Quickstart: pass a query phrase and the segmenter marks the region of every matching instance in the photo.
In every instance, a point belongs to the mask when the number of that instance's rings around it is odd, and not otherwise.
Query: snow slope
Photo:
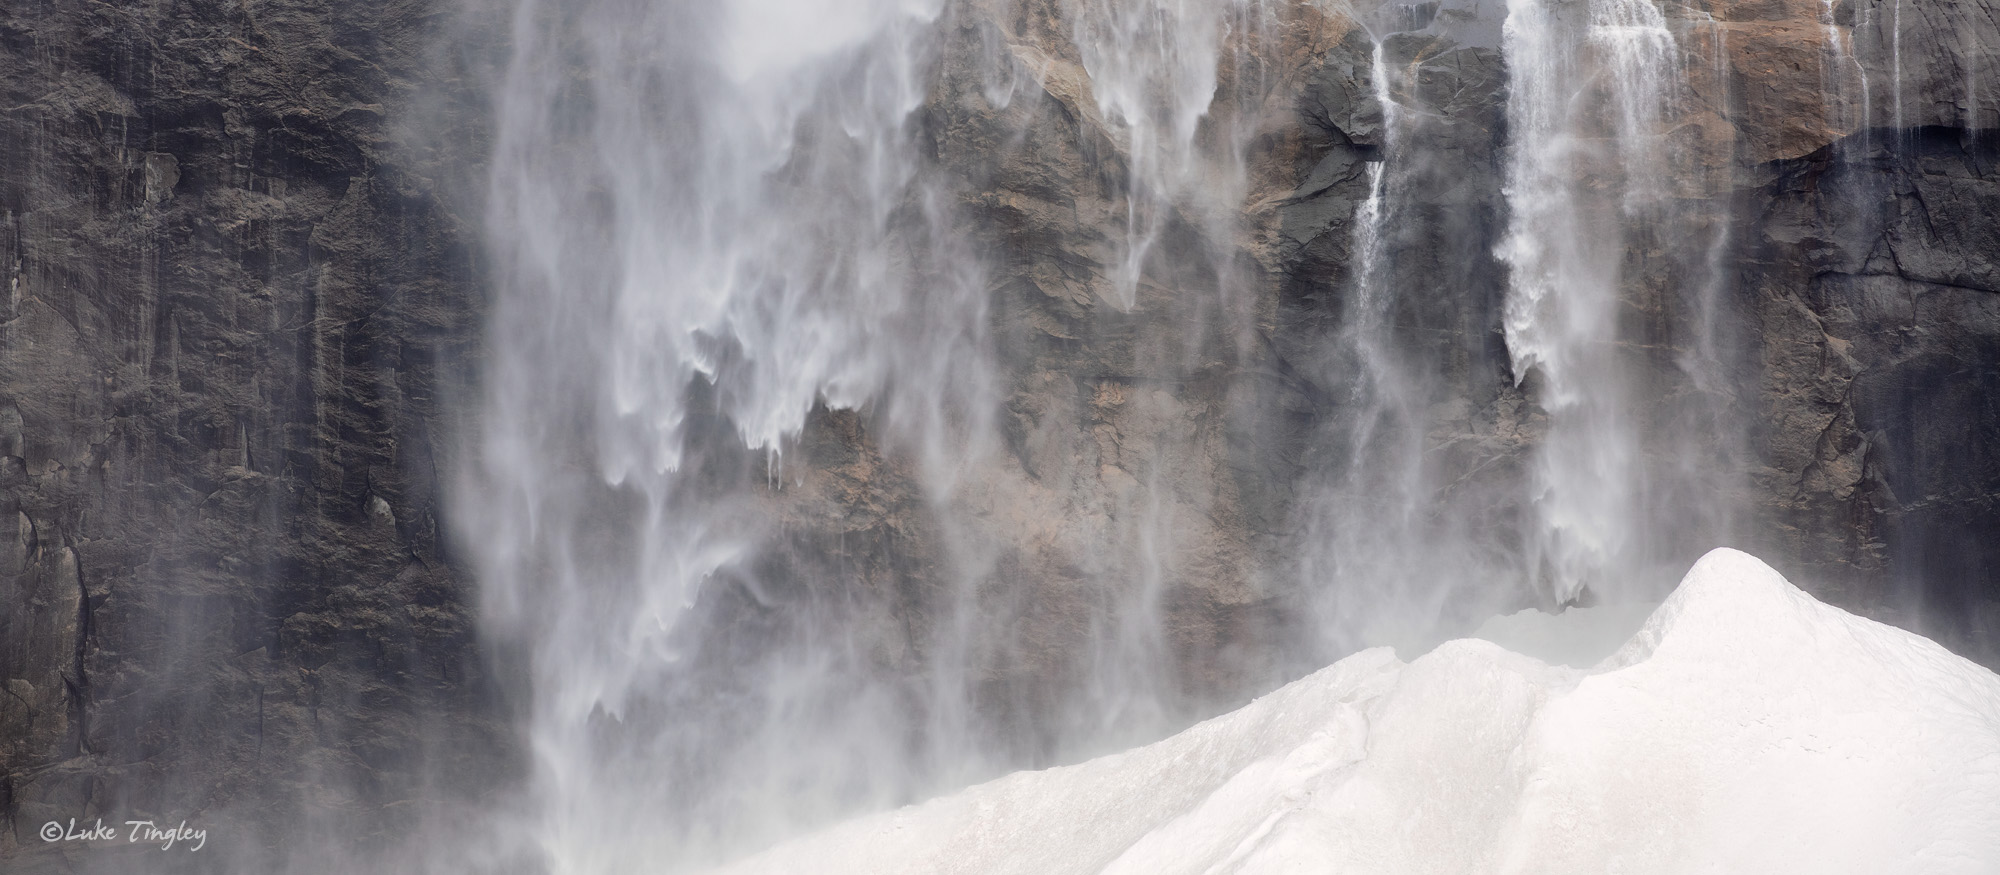
[[[1453,641],[1405,665],[1384,648],[1359,653],[1234,711],[1155,744],[1068,767],[1012,775],[919,805],[854,820],[732,865],[728,873],[1224,873],[1237,872],[1446,873],[2000,873],[2000,678],[1923,638],[1821,605],[1749,554],[1717,549],[1697,563],[1674,593],[1621,649],[1589,671],[1551,666],[1480,640]]]

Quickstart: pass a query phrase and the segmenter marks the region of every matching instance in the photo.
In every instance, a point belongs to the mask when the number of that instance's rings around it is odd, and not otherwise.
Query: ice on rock
[[[1232,872],[1453,873],[2000,873],[2000,677],[1918,636],[1822,605],[1747,553],[1720,549],[1703,558],[1624,646],[1590,670],[1553,666],[1479,639],[1450,642],[1406,665],[1382,648],[1357,654],[1240,708],[1152,745],[1068,767],[1014,774],[931,802],[852,821],[738,862],[735,873],[1227,873]]]

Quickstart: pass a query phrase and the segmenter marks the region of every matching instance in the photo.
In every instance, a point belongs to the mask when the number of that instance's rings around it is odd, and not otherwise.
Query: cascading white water
[[[978,457],[992,406],[980,263],[960,246],[917,156],[909,118],[923,100],[935,2],[753,0],[709,6],[634,2],[527,3],[515,9],[514,57],[499,97],[490,229],[507,277],[494,317],[482,457],[463,505],[479,543],[490,614],[524,647],[534,683],[529,715],[543,851],[557,871],[620,871],[695,856],[704,840],[721,844],[862,801],[894,799],[905,774],[895,690],[864,668],[870,656],[836,624],[815,628],[825,641],[779,642],[740,702],[688,689],[675,679],[688,664],[727,658],[728,642],[707,640],[683,621],[704,590],[741,584],[766,599],[755,566],[777,532],[752,486],[785,488],[784,451],[816,403],[836,409],[870,405],[936,490],[949,490],[954,468]]]
[[[985,260],[953,223],[953,191],[925,159],[918,115],[934,84],[946,31],[940,2],[744,0],[698,8],[606,0],[572,5],[525,0],[514,10],[513,55],[500,90],[489,229],[505,278],[492,323],[481,458],[461,491],[461,525],[475,539],[493,627],[518,647],[532,679],[525,726],[536,758],[528,832],[553,870],[589,872],[696,863],[845,811],[885,804],[992,768],[971,714],[975,663],[1016,631],[986,628],[994,538],[954,490],[992,451],[999,396],[988,332]],[[1079,51],[1126,160],[1125,245],[1111,266],[1114,308],[1133,312],[1155,240],[1176,221],[1230,246],[1229,223],[1242,194],[1241,135],[1196,143],[1216,92],[1225,34],[1255,17],[1232,0],[1079,4],[1072,11]],[[907,465],[945,548],[943,589],[927,597],[931,631],[906,633],[893,596],[788,568],[780,494],[798,487],[785,458],[815,408],[861,411],[885,457]],[[1150,737],[1166,729],[1167,655],[1160,614],[1172,529],[1200,507],[1162,499],[1163,461],[1128,465],[1143,482],[1112,503],[1095,574],[1103,592],[1079,689],[1068,706],[1074,743]],[[1138,366],[1169,381],[1187,368],[1189,331],[1137,344]],[[1231,269],[1222,254],[1176,293],[1221,298]],[[1004,108],[1016,71],[998,50],[986,100]],[[702,620],[718,601],[744,605],[731,620]],[[914,637],[915,654],[884,652],[884,642]],[[1142,388],[1154,406],[1172,405],[1169,394]]]
[[[1127,192],[1122,249],[1116,256],[1112,280],[1119,306],[1130,311],[1137,303],[1137,290],[1148,259],[1168,220],[1167,213],[1179,206],[1191,189],[1204,185],[1203,162],[1194,141],[1215,97],[1223,20],[1219,7],[1238,0],[1091,0],[1077,17],[1076,40],[1100,114],[1125,134]]]
[[[1267,13],[1263,0],[1086,0],[1067,4],[1076,48],[1098,113],[1122,158],[1121,203],[1112,222],[1113,247],[1104,259],[1110,309],[1098,319],[1115,326],[1143,325],[1130,350],[1134,385],[1105,384],[1125,410],[1156,423],[1199,415],[1164,388],[1188,379],[1221,346],[1244,344],[1247,327],[1235,236],[1247,187],[1243,153],[1252,132],[1240,116],[1215,114],[1223,104],[1240,113],[1261,101],[1264,84],[1245,77],[1245,52],[1263,36]],[[1180,722],[1165,601],[1189,570],[1175,565],[1176,539],[1213,513],[1213,496],[1175,485],[1176,469],[1203,455],[1202,435],[1164,430],[1149,435],[1148,453],[1120,460],[1121,472],[1101,488],[1111,497],[1104,543],[1117,563],[1093,572],[1108,604],[1094,618],[1084,684],[1068,719],[1083,725],[1078,735],[1124,745],[1155,736]],[[1235,82],[1224,82],[1224,65],[1234,66]]]
[[[514,12],[514,52],[499,97],[489,233],[504,277],[492,323],[481,458],[461,492],[461,525],[475,540],[494,628],[529,669],[526,729],[536,758],[527,832],[554,871],[597,872],[697,864],[843,813],[906,800],[1023,761],[979,727],[987,664],[1016,643],[1025,587],[997,572],[1009,497],[1032,490],[994,469],[1010,359],[988,326],[997,261],[956,213],[966,194],[929,153],[925,116],[957,21],[943,0],[739,0],[693,9],[627,0],[524,1]],[[1538,371],[1551,424],[1534,473],[1538,518],[1524,526],[1526,562],[1473,542],[1474,516],[1440,510],[1428,429],[1449,392],[1397,335],[1398,308],[1420,293],[1395,262],[1417,152],[1394,83],[1419,79],[1375,46],[1370,83],[1384,120],[1351,238],[1353,284],[1324,380],[1341,390],[1331,470],[1305,472],[1303,603],[1334,648],[1433,637],[1444,601],[1512,598],[1522,564],[1541,564],[1561,600],[1634,558],[1645,480],[1617,326],[1624,228],[1645,222],[1668,192],[1656,131],[1673,82],[1673,37],[1644,0],[1596,0],[1587,8],[1514,0],[1505,46],[1513,76],[1507,336],[1517,374]],[[1270,88],[1245,47],[1267,39],[1272,12],[1255,0],[1085,0],[1060,6],[1118,170],[1093,326],[1117,337],[1122,373],[1074,375],[1096,398],[1081,440],[1121,442],[1041,503],[1084,518],[1071,573],[1090,596],[1060,624],[1084,628],[1074,677],[1045,679],[1040,748],[1062,756],[1159,735],[1188,717],[1177,693],[1166,601],[1196,570],[1175,566],[1179,540],[1210,522],[1219,489],[1173,468],[1221,454],[1203,431],[1221,416],[1183,403],[1174,387],[1226,371],[1215,364],[1254,346],[1253,285],[1239,232],[1250,182],[1245,158]],[[831,544],[796,545],[786,492],[809,489],[795,454],[810,418],[852,411],[884,462],[809,508],[887,502],[897,477],[915,483],[907,513],[942,534],[923,593],[887,592],[859,566],[902,542],[849,551],[847,528]],[[987,34],[982,112],[1002,112],[1036,71]],[[1583,71],[1598,78],[1579,103],[1571,86]]]
[[[1548,430],[1538,451],[1531,496],[1541,524],[1528,528],[1527,561],[1557,601],[1568,601],[1591,584],[1611,585],[1613,569],[1633,567],[1645,518],[1641,511],[1642,464],[1627,362],[1621,354],[1621,294],[1628,226],[1654,213],[1668,190],[1668,164],[1659,146],[1663,115],[1677,87],[1675,40],[1658,9],[1649,0],[1594,0],[1567,4],[1549,0],[1511,0],[1504,35],[1510,78],[1508,109],[1512,147],[1505,190],[1512,213],[1499,253],[1512,271],[1504,325],[1517,381],[1538,378],[1540,403],[1549,412]]]
[[[1425,461],[1428,392],[1423,371],[1397,341],[1395,315],[1405,285],[1396,269],[1391,243],[1410,193],[1405,111],[1395,97],[1384,38],[1376,37],[1370,59],[1371,94],[1383,113],[1376,159],[1367,163],[1367,197],[1356,210],[1351,236],[1353,267],[1330,376],[1340,388],[1337,402],[1347,413],[1327,441],[1339,449],[1331,476],[1311,492],[1302,585],[1316,596],[1319,631],[1335,653],[1367,643],[1422,647],[1432,635],[1446,596],[1473,566],[1459,539],[1426,523],[1437,514],[1435,486]]]

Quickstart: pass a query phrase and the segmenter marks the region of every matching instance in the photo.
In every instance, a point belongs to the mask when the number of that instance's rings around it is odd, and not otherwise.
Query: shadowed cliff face
[[[438,197],[439,183],[479,153],[465,138],[422,150],[400,132],[413,112],[468,113],[464,96],[426,105],[418,96],[451,90],[433,71],[439,10],[404,4],[27,2],[0,9],[0,385],[0,589],[0,855],[9,871],[277,870],[321,841],[356,849],[388,841],[431,810],[415,804],[490,783],[510,768],[474,642],[467,576],[456,568],[439,524],[440,473],[449,469],[450,431],[440,403],[475,348],[474,260],[461,222]],[[37,839],[46,820],[137,818],[213,826],[200,854],[136,855]]]
[[[1457,539],[1498,558],[1517,548],[1530,509],[1522,482],[1549,425],[1536,380],[1516,384],[1501,329],[1508,81],[1494,2],[1358,8],[1278,2],[1223,32],[1212,103],[1192,130],[1187,190],[1154,190],[1102,99],[1070,3],[951,3],[936,21],[907,135],[983,274],[979,353],[991,356],[990,441],[944,490],[888,404],[814,406],[774,474],[708,383],[691,382],[686,443],[693,497],[744,532],[752,556],[704,582],[671,643],[689,657],[648,680],[662,712],[699,708],[719,734],[749,736],[767,723],[771,682],[841,629],[840,678],[806,703],[834,714],[866,695],[886,718],[882,757],[964,758],[885,780],[856,756],[839,790],[786,814],[800,822],[1165,731],[1336,657],[1364,633],[1341,625],[1379,592],[1314,593],[1312,496],[1338,484],[1377,501],[1368,443],[1406,445],[1425,467],[1411,550]],[[243,5],[21,3],[0,14],[0,591],[0,855],[13,871],[124,870],[158,861],[36,839],[48,819],[189,818],[212,828],[195,870],[351,869],[311,858],[322,847],[476,868],[490,859],[397,846],[471,796],[516,782],[522,756],[473,631],[478,598],[440,510],[472,426],[488,270],[466,192],[484,187],[488,81],[471,61],[505,15],[436,4],[269,1]],[[1683,59],[1665,133],[1682,233],[1705,241],[1701,258],[1677,262],[1643,239],[1626,252],[1619,361],[1659,403],[1641,431],[1714,425],[1674,451],[1728,474],[1713,499],[1738,513],[1709,531],[1827,588],[1821,597],[1919,630],[1992,665],[2000,656],[2000,139],[2000,15],[1990,1],[1663,3]],[[1397,265],[1394,302],[1377,313],[1356,306],[1359,219],[1378,173],[1400,198],[1372,250]],[[1439,583],[1423,606],[1444,628],[1548,598],[1531,579]],[[593,546],[628,545],[644,505],[628,485],[586,489]],[[732,778],[692,737],[673,752],[694,764],[676,792],[695,799]],[[1394,363],[1404,383],[1357,383],[1363,356]],[[494,633],[529,652],[546,613]],[[1702,351],[1687,320],[1700,311],[1719,325]],[[583,407],[555,406],[550,428],[573,428]],[[1364,321],[1386,327],[1367,351],[1352,342]],[[1106,718],[1105,692],[1130,694],[1131,708]],[[490,531],[462,524],[458,543],[475,547]]]
[[[2000,301],[1992,253],[2000,251],[1993,223],[1983,218],[2000,204],[1995,130],[1931,127],[1906,132],[1870,128],[1807,157],[1773,164],[1776,179],[1761,191],[1743,291],[1759,331],[1768,466],[1756,478],[1787,555],[1847,589],[1829,595],[1930,635],[1970,657],[1995,664],[2000,571],[1994,551],[2000,476],[1991,439]]]

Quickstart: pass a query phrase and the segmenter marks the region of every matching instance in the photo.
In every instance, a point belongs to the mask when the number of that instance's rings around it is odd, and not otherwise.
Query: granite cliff
[[[482,638],[468,528],[450,520],[451,489],[476,420],[493,259],[479,217],[505,15],[426,0],[96,3],[38,0],[0,13],[0,533],[0,857],[11,871],[120,870],[131,858],[35,835],[49,819],[197,818],[217,830],[194,870],[325,869],[324,848],[462,866],[409,845],[501,800],[526,767],[508,703],[521,700],[519,629]],[[772,524],[753,564],[702,592],[684,622],[720,630],[684,670],[723,702],[751,699],[761,665],[838,616],[870,673],[903,679],[920,734],[925,678],[943,641],[962,648],[980,742],[1006,765],[1060,761],[1088,715],[1067,695],[1135,680],[1091,676],[1092,647],[1108,638],[1159,656],[1159,725],[1183,724],[1338,657],[1303,629],[1330,608],[1299,587],[1313,526],[1306,496],[1366,432],[1350,386],[1358,217],[1386,148],[1402,149],[1400,218],[1384,243],[1406,290],[1385,315],[1387,353],[1425,376],[1399,433],[1434,466],[1435,499],[1492,551],[1509,550],[1525,513],[1519,482],[1548,425],[1536,380],[1515,381],[1502,331],[1508,70],[1499,45],[1504,6],[1484,0],[1353,8],[1337,3],[1277,2],[1230,31],[1198,139],[1228,197],[1161,199],[1144,269],[1121,275],[1135,158],[1098,107],[1070,6],[1053,0],[966,0],[945,5],[912,128],[928,166],[952,184],[948,215],[989,266],[984,322],[999,388],[993,451],[942,500],[927,489],[917,454],[887,438],[883,409],[817,406],[787,450],[782,482],[719,413],[690,425],[708,489]],[[1629,241],[1622,357],[1657,398],[1648,430],[1699,433],[1673,451],[1729,472],[1713,501],[1737,512],[1684,534],[1750,548],[1840,606],[1917,630],[1986,665],[2000,664],[2000,223],[2000,7],[1991,0],[1661,2],[1686,58],[1670,142],[1679,232],[1708,241],[1694,262],[1663,256],[1660,240]],[[1105,602],[1141,591],[1158,630],[1124,639],[1094,624]],[[1476,610],[1534,604],[1533,590],[1477,594],[1470,582],[1441,593]],[[1694,312],[1714,313],[1719,351],[1695,351]],[[1707,542],[1662,546],[1662,563],[1699,556]],[[1229,293],[1189,294],[1195,276]]]
[[[422,799],[434,774],[502,774],[510,748],[474,647],[470,581],[456,566],[438,517],[451,428],[441,401],[477,350],[476,254],[464,220],[437,194],[452,162],[478,160],[469,142],[428,148],[402,133],[412,112],[473,112],[436,66],[441,10],[406,4],[31,3],[0,9],[0,258],[8,289],[0,356],[6,531],[0,564],[0,798],[9,871],[184,865],[274,871],[307,850],[298,838],[324,827],[356,848],[405,830],[399,802]],[[45,821],[127,816],[231,823],[193,861],[39,840]]]

